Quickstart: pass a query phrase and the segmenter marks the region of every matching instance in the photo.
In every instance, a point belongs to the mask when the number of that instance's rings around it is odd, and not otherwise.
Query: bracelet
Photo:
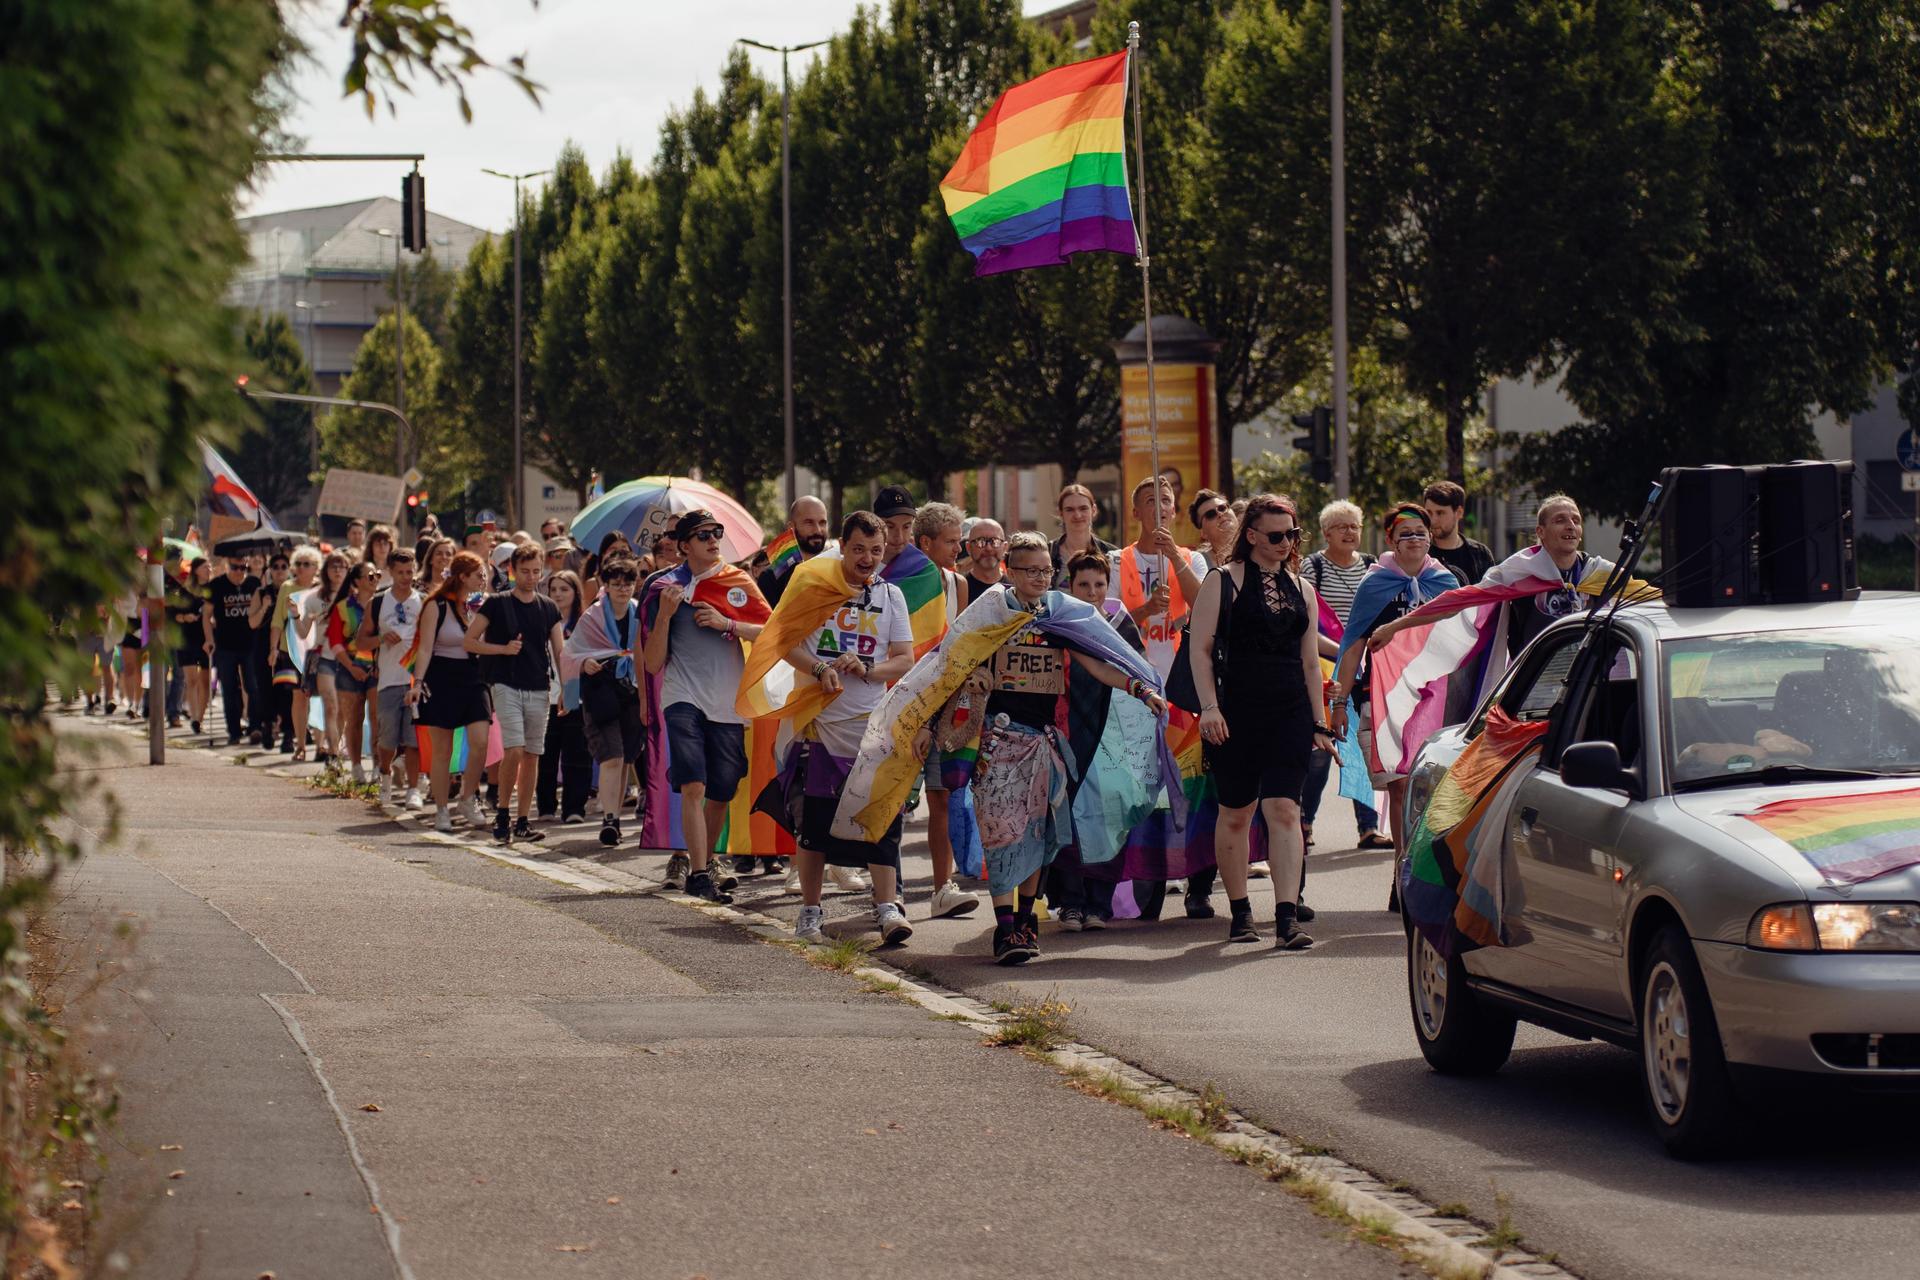
[[[729,638],[736,636],[736,628],[737,622],[733,619],[729,619],[725,634]]]
[[[823,673],[828,669],[829,664],[821,660],[816,660],[811,672],[812,678],[818,680]]]
[[[1329,710],[1342,708],[1348,705],[1349,698],[1345,695],[1337,695],[1327,701]]]
[[[1148,691],[1148,687],[1144,681],[1136,677],[1128,677],[1126,691],[1131,696],[1138,700],[1144,701]]]
[[[1218,709],[1218,702],[1201,705],[1202,714],[1208,711],[1214,711]]]

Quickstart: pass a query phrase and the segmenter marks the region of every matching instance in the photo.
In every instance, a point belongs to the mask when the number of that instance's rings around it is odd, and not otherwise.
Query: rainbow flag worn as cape
[[[707,604],[731,620],[756,625],[767,622],[772,612],[749,574],[724,560],[696,580],[690,566],[684,563],[647,580],[640,606],[640,628],[635,650],[643,649],[658,611],[658,597],[668,585],[678,585],[685,593],[681,609]],[[661,673],[645,673],[646,705],[653,711],[646,726],[646,810],[642,822],[641,846],[654,849],[683,849],[685,842],[679,821],[679,808],[668,780],[669,743],[660,698],[663,682]]]
[[[1445,723],[1465,717],[1507,669],[1506,604],[1568,587],[1551,558],[1537,544],[1493,567],[1478,584],[1451,589],[1411,611],[1410,618],[1435,618],[1431,625],[1409,627],[1394,634],[1371,658],[1375,768],[1405,775],[1426,740]],[[1571,588],[1586,597],[1597,597],[1616,566],[1601,557],[1588,557],[1584,572]],[[1622,591],[1629,602],[1659,598],[1657,590],[1641,579],[1631,579]]]
[[[1063,263],[1070,254],[1091,251],[1137,254],[1137,240],[1127,187],[1123,129],[1129,62],[1126,51],[1060,67],[1005,91],[976,126],[940,187],[943,203],[964,248],[976,258],[976,276]]]
[[[1739,816],[1793,847],[1832,885],[1852,885],[1920,864],[1920,787],[1895,790],[1780,800]]]
[[[846,584],[840,558],[820,556],[797,565],[778,606],[773,609],[759,638],[748,647],[741,682],[736,693],[736,712],[750,720],[791,718],[795,732],[813,720],[831,700],[814,681],[771,678],[792,670],[783,659],[795,646],[810,640],[855,591]]]
[[[1407,838],[1407,850],[1401,873],[1401,901],[1407,920],[1447,957],[1475,947],[1507,945],[1504,921],[1504,821],[1513,793],[1528,776],[1549,722],[1515,720],[1497,705],[1490,709],[1484,731],[1463,751],[1440,782]]]
[[[896,585],[902,592],[909,614],[916,660],[932,650],[944,635],[948,624],[943,576],[940,569],[918,548],[910,546],[903,549],[881,570],[881,580]]]

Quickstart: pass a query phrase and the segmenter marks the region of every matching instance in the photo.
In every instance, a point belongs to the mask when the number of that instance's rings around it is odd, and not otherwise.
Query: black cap
[[[684,512],[674,526],[671,534],[676,541],[686,542],[694,531],[704,526],[721,524],[718,518],[709,510],[703,508]]]
[[[882,488],[878,493],[875,504],[875,513],[883,519],[904,514],[914,514],[917,510],[917,506],[907,488],[895,485]]]

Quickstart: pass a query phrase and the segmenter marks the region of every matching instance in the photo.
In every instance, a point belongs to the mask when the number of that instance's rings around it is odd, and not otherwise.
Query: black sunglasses
[[[1230,509],[1225,505],[1217,505],[1207,509],[1201,513],[1201,522],[1209,522],[1221,516]]]
[[[1253,531],[1254,536],[1264,537],[1269,545],[1276,546],[1292,542],[1298,542],[1302,536],[1302,531],[1297,528],[1281,531]]]

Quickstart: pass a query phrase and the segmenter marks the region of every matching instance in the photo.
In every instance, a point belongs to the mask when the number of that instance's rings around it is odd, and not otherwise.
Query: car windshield
[[[1896,773],[1920,770],[1920,640],[1876,629],[1850,628],[1720,636],[1671,641],[1662,645],[1670,729],[1667,736],[1671,776],[1680,785],[1724,784],[1744,775],[1765,773],[1768,780],[1787,780],[1808,770]]]

